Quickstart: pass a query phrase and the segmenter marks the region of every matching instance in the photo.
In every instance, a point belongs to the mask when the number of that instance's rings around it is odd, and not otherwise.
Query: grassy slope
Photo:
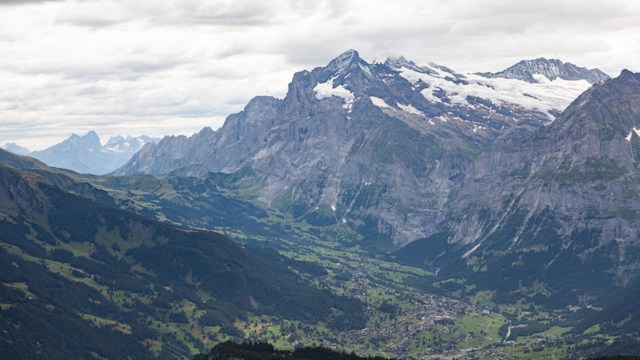
[[[7,255],[38,268],[17,280],[8,276],[1,289],[8,294],[0,299],[4,315],[11,315],[9,323],[24,329],[37,328],[23,303],[15,301],[15,293],[20,292],[38,299],[44,298],[42,287],[33,287],[37,280],[46,274],[62,281],[61,288],[79,288],[93,290],[93,301],[106,306],[109,310],[94,311],[90,308],[79,308],[67,299],[72,292],[64,291],[50,295],[53,304],[60,303],[73,320],[65,320],[88,334],[106,331],[113,333],[135,333],[139,351],[148,351],[139,344],[144,344],[158,355],[171,356],[201,350],[205,344],[242,333],[233,325],[251,314],[275,315],[299,321],[312,322],[323,320],[330,326],[358,326],[361,307],[357,301],[340,298],[305,285],[282,263],[262,260],[219,234],[181,229],[108,206],[63,190],[40,171],[24,171],[1,165],[0,170],[0,208],[1,248]],[[94,351],[90,340],[81,340],[77,345],[83,350],[106,354],[104,350]],[[39,329],[48,333],[55,329],[56,321],[50,317],[43,317],[48,325]],[[33,340],[14,348],[20,351],[40,346]],[[72,179],[65,178],[66,187],[76,186]],[[54,172],[46,174],[59,180],[63,175]],[[120,343],[114,340],[111,344],[117,349]]]

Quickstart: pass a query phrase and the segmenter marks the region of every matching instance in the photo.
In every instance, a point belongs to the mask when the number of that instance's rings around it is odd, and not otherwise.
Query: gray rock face
[[[585,88],[584,82],[577,82],[560,95],[550,94],[547,88],[517,80],[508,86],[518,92],[506,94],[501,84],[477,75],[457,73],[443,66],[432,64],[421,66],[402,58],[371,64],[361,59],[356,51],[350,50],[339,56],[326,66],[295,74],[285,98],[257,97],[250,101],[242,112],[229,116],[222,128],[216,131],[206,128],[191,137],[166,137],[157,144],[148,144],[115,174],[189,175],[197,176],[212,172],[231,173],[249,166],[263,182],[258,197],[272,207],[315,221],[326,223],[342,223],[357,229],[366,225],[400,245],[432,233],[452,189],[458,186],[471,161],[497,138],[527,136],[546,124]]]
[[[26,154],[46,163],[50,166],[68,169],[82,173],[87,173],[99,175],[105,174],[113,171],[125,163],[146,143],[159,140],[144,136],[138,137],[124,137],[120,136],[111,138],[104,147],[102,145],[100,139],[94,131],[92,131],[83,136],[79,136],[73,133],[69,138],[62,142],[40,151],[36,151]]]
[[[524,60],[500,72],[494,73],[481,73],[480,75],[491,78],[501,77],[511,79],[517,79],[533,83],[540,81],[534,77],[537,73],[549,80],[559,79],[568,80],[585,80],[593,84],[609,78],[605,73],[598,69],[589,69],[569,63],[564,63],[557,59],[551,59],[540,58],[532,60]]]
[[[623,283],[634,277],[640,268],[636,254],[640,251],[640,149],[640,75],[625,70],[619,77],[594,86],[576,99],[556,121],[525,141],[499,140],[469,167],[464,182],[439,228],[447,233],[448,242],[460,245],[457,255],[467,259],[475,256],[482,258],[491,252],[495,257],[510,256],[536,248],[548,253],[538,258],[533,266],[539,269],[550,269],[559,257],[571,257],[583,271],[598,271],[598,276],[606,273],[615,275],[615,281]]]
[[[440,280],[463,277],[479,290],[493,291],[498,302],[522,299],[555,308],[577,305],[607,306],[614,295],[637,280],[640,270],[640,138],[640,75],[624,70],[619,77],[596,84],[580,96],[551,124],[525,139],[503,138],[497,140],[467,168],[462,184],[452,196],[434,233],[428,237],[414,241],[396,253],[398,260],[437,269]]]

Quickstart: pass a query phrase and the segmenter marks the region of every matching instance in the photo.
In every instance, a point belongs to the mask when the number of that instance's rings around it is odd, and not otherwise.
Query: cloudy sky
[[[631,0],[538,0],[531,2],[504,0],[273,0],[266,1],[248,0],[80,0],[74,1],[0,0],[0,145],[11,141],[36,150],[60,141],[72,134],[96,130],[104,140],[113,135],[140,135],[191,134],[205,126],[219,127],[227,115],[241,110],[249,99],[257,95],[284,96],[293,72],[324,65],[346,49],[357,49],[364,59],[371,61],[402,55],[419,63],[436,62],[461,71],[498,71],[524,58],[553,57],[588,67],[598,67],[614,76],[623,68],[640,71],[640,2]]]

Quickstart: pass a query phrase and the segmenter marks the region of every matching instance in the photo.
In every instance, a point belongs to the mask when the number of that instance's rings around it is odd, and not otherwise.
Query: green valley
[[[272,315],[249,315],[234,322],[234,327],[240,332],[226,333],[224,329],[201,327],[195,321],[190,333],[200,334],[199,340],[207,347],[229,338],[269,342],[282,349],[318,345],[338,350],[353,351],[361,355],[396,357],[410,356],[451,356],[472,355],[479,358],[514,357],[523,358],[566,357],[574,354],[597,355],[618,341],[625,344],[636,344],[638,338],[599,332],[597,327],[583,328],[583,320],[596,316],[602,309],[584,307],[548,308],[535,303],[526,293],[512,301],[501,301],[496,291],[478,289],[472,278],[444,276],[436,269],[398,263],[396,253],[383,249],[371,249],[364,236],[346,224],[338,222],[325,226],[308,224],[305,216],[296,217],[267,208],[252,196],[258,183],[244,181],[248,171],[238,174],[217,174],[199,178],[130,177],[108,178],[92,178],[88,180],[117,199],[120,206],[180,224],[201,228],[210,228],[226,235],[272,263],[279,263],[293,271],[308,285],[361,301],[365,306],[365,322],[357,328],[329,327],[326,322],[311,323]],[[211,207],[230,212],[213,220],[208,215]],[[234,224],[240,216],[251,226],[241,230]],[[197,190],[203,182],[211,182],[216,181],[216,186],[208,185],[206,194]],[[544,293],[544,286],[530,287],[530,294]],[[133,196],[122,195],[125,188],[136,189]],[[476,260],[472,257],[466,262],[473,267]],[[187,211],[192,217],[180,216]],[[479,266],[475,271],[482,273],[483,269]],[[546,250],[532,248],[531,252]],[[149,182],[154,182],[153,186],[145,187]],[[231,217],[232,210],[239,216]]]

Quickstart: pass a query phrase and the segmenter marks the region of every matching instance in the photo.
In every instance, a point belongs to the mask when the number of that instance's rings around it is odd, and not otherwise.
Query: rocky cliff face
[[[460,213],[469,213],[469,209],[479,204],[486,205],[494,213],[500,213],[507,198],[516,200],[510,207],[517,205],[533,213],[548,209],[559,211],[571,216],[567,222],[567,231],[575,229],[582,216],[588,215],[591,219],[582,224],[593,223],[596,215],[602,216],[603,240],[612,239],[612,229],[607,230],[605,213],[624,210],[632,213],[640,210],[636,197],[637,157],[639,137],[635,129],[640,129],[640,75],[625,71],[618,78],[595,85],[575,100],[569,108],[552,124],[525,141],[506,140],[497,142],[492,149],[484,154],[469,168],[468,179],[461,191],[456,203]],[[467,227],[461,226],[454,241],[475,242],[474,236],[469,236],[468,230],[477,226]],[[623,237],[631,240],[637,234],[632,231]]]
[[[542,284],[547,287],[546,297],[602,299],[610,287],[623,285],[635,278],[639,271],[640,237],[640,168],[638,163],[640,147],[640,75],[624,70],[619,77],[594,86],[577,98],[555,122],[524,141],[509,139],[499,140],[469,167],[464,182],[439,228],[440,236],[418,241],[408,251],[421,252],[424,261],[442,264],[444,258],[448,263],[474,267],[479,282],[492,286],[499,283],[507,289],[517,291]],[[446,243],[446,255],[429,250],[444,239]]]
[[[435,64],[420,66],[404,58],[390,59],[383,63],[368,64],[354,51],[347,51],[325,66],[295,74],[285,98],[256,97],[242,111],[228,117],[223,127],[216,131],[206,128],[191,137],[167,137],[157,144],[148,144],[116,174],[202,175],[208,172],[234,172],[248,166],[264,181],[258,197],[270,206],[322,224],[344,223],[356,229],[373,228],[378,234],[403,244],[431,233],[452,189],[458,185],[472,160],[498,137],[522,137],[535,131],[550,121],[574,98],[590,85],[584,80],[560,83],[530,84],[519,80],[491,79],[471,74],[462,74]]]
[[[498,78],[517,79],[533,83],[556,79],[571,80],[585,80],[593,84],[605,80],[610,77],[598,69],[589,69],[569,63],[564,63],[557,59],[551,59],[539,58],[531,60],[524,60],[502,71],[495,73],[481,73],[480,75],[492,78]]]

